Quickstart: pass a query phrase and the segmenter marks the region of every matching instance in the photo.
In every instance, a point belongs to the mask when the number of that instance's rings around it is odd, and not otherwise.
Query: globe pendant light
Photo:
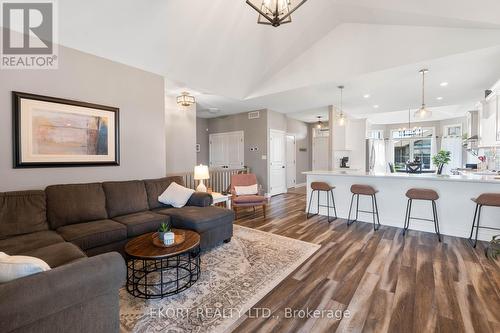
[[[422,74],[422,104],[420,109],[415,112],[414,117],[420,119],[426,119],[431,117],[432,115],[432,111],[431,111],[426,108],[425,101],[425,74],[429,71],[426,69],[422,69],[418,72]]]
[[[257,23],[261,24],[270,25],[277,27],[283,24],[291,22],[291,14],[308,0],[246,0],[246,3],[259,13],[259,15]]]
[[[344,126],[346,121],[346,118],[344,113],[343,112],[343,104],[342,106],[343,100],[343,91],[344,87],[345,86],[341,85],[337,87],[340,89],[340,109],[337,120],[339,126]]]

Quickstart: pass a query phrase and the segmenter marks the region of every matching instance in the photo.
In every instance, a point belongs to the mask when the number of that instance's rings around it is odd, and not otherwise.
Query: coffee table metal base
[[[127,261],[127,291],[132,295],[136,297],[148,299],[161,298],[179,293],[191,287],[198,279],[201,273],[200,262],[200,250],[198,247],[196,250],[171,257],[162,259],[147,259],[129,258]]]

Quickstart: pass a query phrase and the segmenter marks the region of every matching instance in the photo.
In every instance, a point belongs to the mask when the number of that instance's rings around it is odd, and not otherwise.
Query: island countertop
[[[424,180],[439,181],[462,182],[487,183],[500,184],[500,175],[476,175],[472,174],[464,175],[442,175],[423,173],[419,174],[399,173],[373,173],[347,169],[345,170],[340,170],[320,170],[303,172],[303,174],[307,175],[328,176],[326,175],[337,176],[348,176],[376,178],[410,179],[415,180],[421,179]]]
[[[500,179],[495,179],[495,175],[479,175],[475,174],[459,175],[416,174],[398,173],[371,173],[346,169],[347,170],[337,170],[327,171],[308,171],[303,173],[307,176],[307,207],[311,204],[312,213],[318,212],[318,194],[311,195],[311,182],[325,182],[334,187],[333,192],[338,216],[344,219],[348,218],[352,196],[351,189],[352,184],[363,184],[372,186],[378,191],[376,195],[379,209],[381,224],[402,228],[404,223],[407,201],[406,192],[411,188],[419,188],[436,190],[440,198],[436,201],[439,218],[441,233],[445,235],[468,238],[470,232],[476,204],[470,199],[477,197],[483,193],[500,192]],[[500,207],[486,207],[481,214],[481,226],[500,228]],[[432,219],[432,210],[429,202],[418,200],[413,203],[412,217]],[[409,228],[434,233],[434,225],[426,221],[412,220]],[[487,229],[479,229],[479,240],[490,240],[498,231]],[[360,201],[360,209],[367,211],[372,211],[370,197],[361,196]],[[360,220],[370,222],[372,218],[371,214],[360,214]],[[322,193],[319,197],[322,205],[327,204],[326,194]],[[319,215],[327,215],[326,207],[319,206]]]

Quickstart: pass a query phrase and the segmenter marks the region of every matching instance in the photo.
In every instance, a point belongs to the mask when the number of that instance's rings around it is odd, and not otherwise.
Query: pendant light
[[[425,101],[425,75],[428,71],[428,69],[422,69],[418,72],[422,74],[422,104],[420,109],[415,112],[414,117],[420,119],[426,119],[431,117],[432,115],[432,111],[431,111],[426,108]]]
[[[345,86],[341,85],[337,87],[340,91],[340,109],[337,120],[339,126],[344,126],[346,121],[346,118],[344,113],[343,112],[343,91],[344,87]]]
[[[273,25],[273,27],[277,27],[283,24],[291,22],[291,14],[306,2],[308,0],[246,0],[247,4],[259,13],[257,24]]]
[[[323,122],[321,121],[322,117],[321,116],[317,116],[318,120],[316,127],[318,129],[322,129],[323,127]]]

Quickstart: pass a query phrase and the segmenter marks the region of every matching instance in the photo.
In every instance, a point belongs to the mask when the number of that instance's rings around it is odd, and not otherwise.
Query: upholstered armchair
[[[243,207],[253,207],[255,213],[255,207],[262,206],[263,214],[264,218],[266,218],[266,208],[268,201],[262,192],[262,188],[259,185],[255,174],[235,174],[231,176],[231,184],[232,206],[235,213],[235,218],[237,218],[237,214],[238,208]],[[251,190],[252,186],[255,186],[255,194],[253,190]]]

